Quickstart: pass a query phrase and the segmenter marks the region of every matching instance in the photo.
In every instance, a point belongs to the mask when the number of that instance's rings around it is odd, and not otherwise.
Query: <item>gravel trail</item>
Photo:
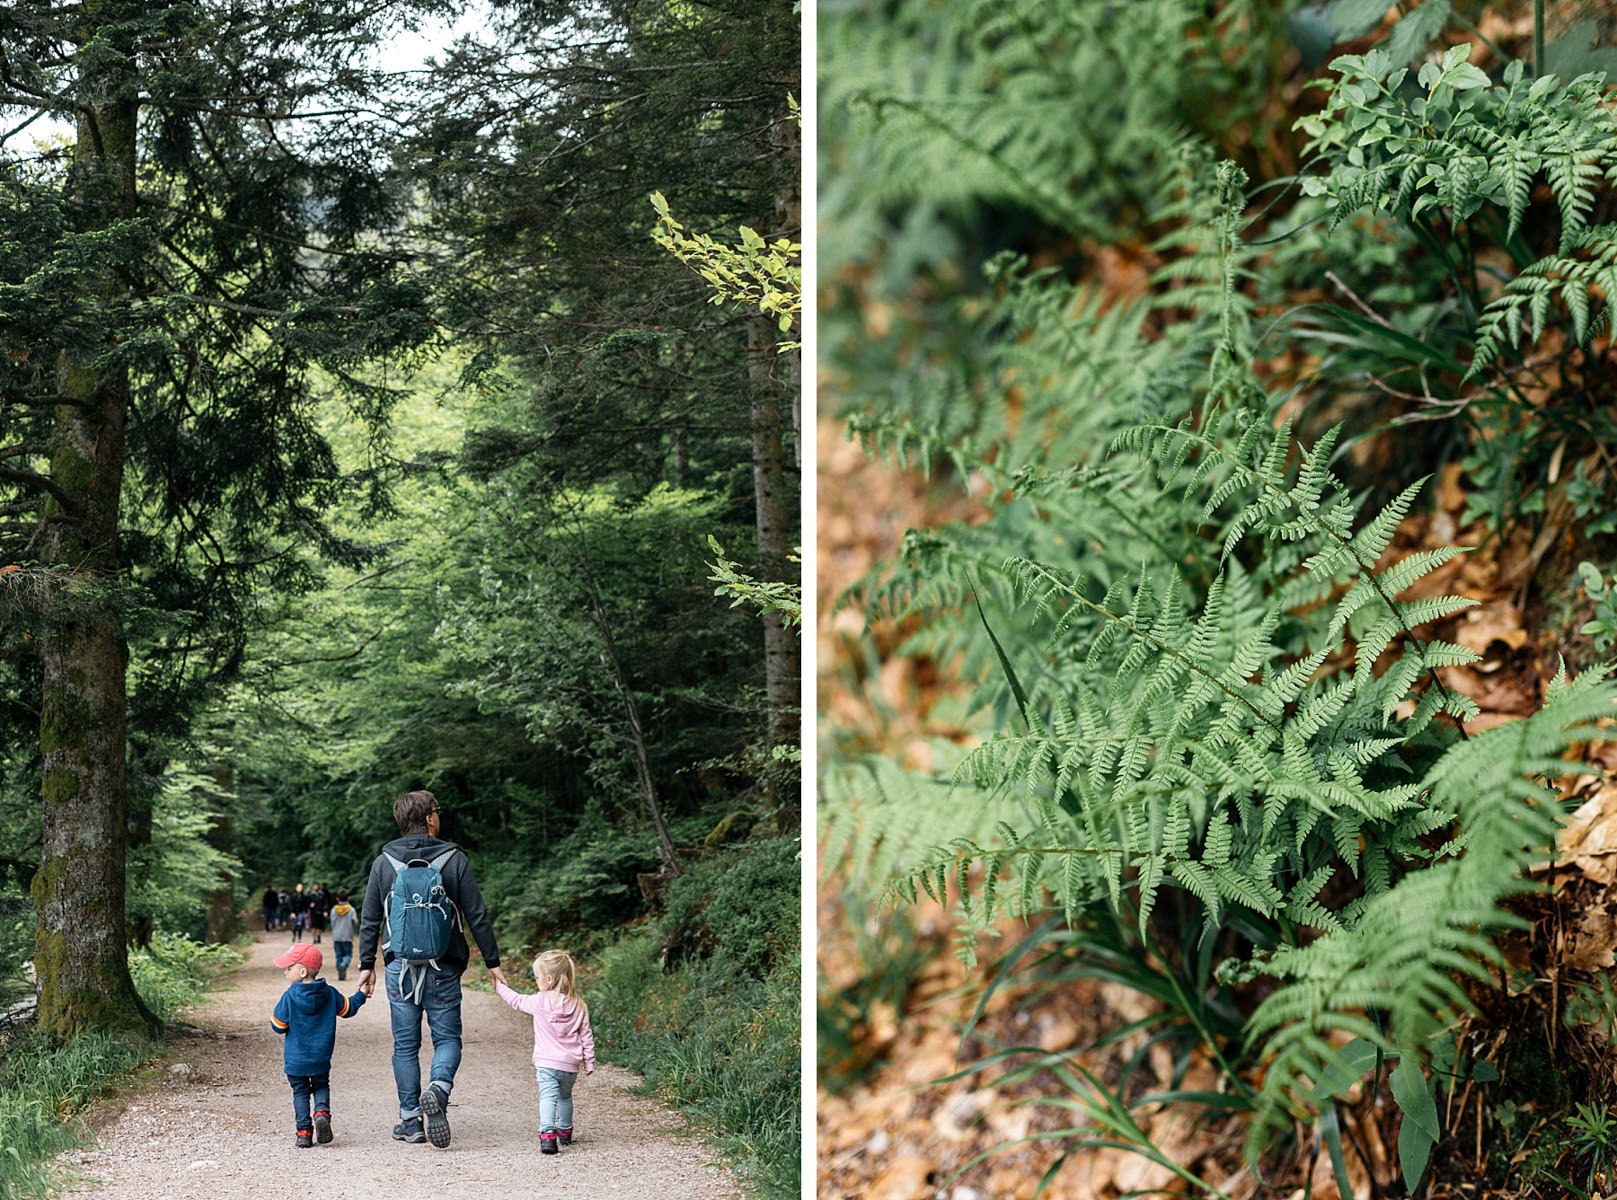
[[[393,1142],[390,1129],[397,1118],[387,1003],[381,987],[356,1017],[339,1021],[332,1073],[333,1143],[296,1149],[291,1095],[282,1067],[282,1040],[270,1030],[269,1014],[287,983],[272,959],[289,945],[289,935],[259,933],[247,963],[218,982],[206,1001],[185,1015],[196,1031],[179,1039],[157,1083],[89,1115],[98,1140],[63,1158],[78,1181],[60,1195],[77,1200],[269,1200],[306,1194],[412,1200],[542,1196],[549,1200],[608,1200],[616,1196],[665,1200],[737,1200],[746,1193],[709,1150],[679,1134],[677,1118],[654,1101],[628,1092],[637,1081],[633,1073],[604,1064],[575,1085],[575,1142],[553,1157],[539,1154],[531,1022],[488,992],[464,991],[464,1053],[449,1107],[452,1141],[447,1149]],[[357,970],[338,982],[328,962],[320,976],[351,994]],[[430,1058],[430,1037],[423,1036],[423,1075]],[[475,964],[467,978],[487,975]]]

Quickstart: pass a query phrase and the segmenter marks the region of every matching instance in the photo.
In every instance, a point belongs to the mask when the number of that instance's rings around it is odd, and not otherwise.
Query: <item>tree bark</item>
[[[57,491],[45,504],[42,559],[53,579],[38,643],[43,675],[40,735],[43,831],[40,866],[30,889],[37,913],[35,960],[39,1027],[64,1036],[90,1026],[127,1028],[158,1023],[136,994],[128,967],[126,917],[126,641],[115,598],[121,579],[118,532],[129,393],[127,372],[99,361],[108,347],[93,343],[64,348],[59,361],[60,394],[49,445],[50,477]],[[84,96],[68,194],[82,231],[103,228],[135,215],[136,104],[127,75],[128,60],[109,55],[85,70]],[[98,300],[111,304],[118,284],[109,277]]]
[[[748,322],[748,367],[751,402],[752,454],[759,558],[763,578],[782,582],[792,577],[790,557],[801,539],[796,519],[800,457],[800,357],[795,347],[782,351],[777,323],[765,315]],[[798,631],[776,611],[764,613],[765,691],[769,714],[767,744],[770,749],[801,744],[801,667]],[[801,156],[798,120],[784,113],[769,127],[767,153],[787,166],[774,205],[779,235],[801,240],[801,206],[797,166]],[[771,795],[784,824],[796,825],[796,795]],[[778,791],[770,771],[765,786],[772,792]],[[790,433],[793,457],[788,460],[785,446]]]
[[[749,380],[751,389],[751,431],[758,548],[762,578],[787,580],[796,527],[793,519],[795,491],[786,458],[785,435],[789,419],[789,399],[777,372],[778,351],[776,325],[766,316],[748,321]],[[768,746],[795,745],[799,740],[800,677],[798,632],[776,611],[763,613],[766,699],[769,709]],[[776,797],[777,804],[790,805],[787,797]]]

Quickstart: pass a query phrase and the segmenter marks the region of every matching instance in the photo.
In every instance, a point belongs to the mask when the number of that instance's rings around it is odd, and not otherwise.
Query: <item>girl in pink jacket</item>
[[[534,1060],[539,1096],[540,1147],[543,1154],[558,1154],[558,1145],[571,1145],[573,1130],[572,1089],[580,1068],[588,1075],[595,1069],[593,1036],[586,1007],[577,993],[575,965],[568,952],[548,949],[534,960],[532,967],[539,991],[535,994],[519,993],[496,981],[496,992],[512,1008],[532,1015],[534,1027]]]

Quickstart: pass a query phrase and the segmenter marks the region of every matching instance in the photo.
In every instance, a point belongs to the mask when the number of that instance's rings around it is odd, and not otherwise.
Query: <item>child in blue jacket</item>
[[[275,966],[284,968],[290,985],[277,1002],[271,1017],[272,1029],[285,1036],[284,1067],[293,1095],[296,1126],[296,1147],[310,1147],[316,1139],[323,1144],[331,1142],[329,1078],[337,1017],[352,1017],[367,1000],[362,990],[347,998],[337,989],[316,978],[322,966],[322,951],[311,943],[298,942],[275,960]]]

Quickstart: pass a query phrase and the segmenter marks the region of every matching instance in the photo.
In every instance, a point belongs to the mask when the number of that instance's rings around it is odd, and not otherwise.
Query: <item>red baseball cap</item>
[[[287,968],[299,963],[307,968],[313,973],[319,973],[323,962],[321,950],[312,943],[294,943],[288,951],[274,960],[276,967]]]

